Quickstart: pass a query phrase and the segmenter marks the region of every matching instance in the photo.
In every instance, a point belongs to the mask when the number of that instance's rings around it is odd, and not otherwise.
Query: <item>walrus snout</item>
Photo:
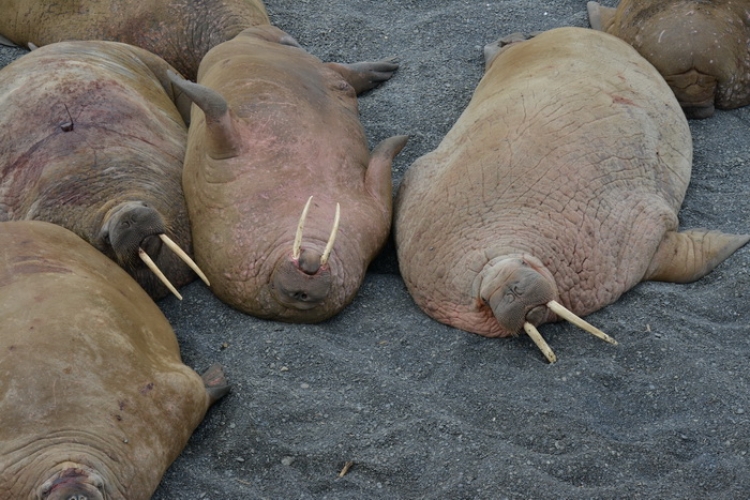
[[[104,500],[104,483],[100,476],[94,472],[76,468],[69,468],[62,471],[53,478],[49,480],[40,488],[40,492],[38,496],[41,500]]]
[[[479,275],[480,282],[477,290],[482,303],[489,306],[501,329],[506,333],[502,336],[515,335],[523,331],[524,323],[529,322],[536,326],[555,319],[546,306],[549,301],[557,299],[557,289],[554,281],[541,263],[532,257],[525,255],[500,257],[490,261]]]
[[[188,254],[166,235],[166,225],[162,216],[156,209],[141,201],[129,201],[120,204],[108,211],[100,233],[100,242],[105,248],[105,253],[114,253],[115,261],[133,275],[147,267],[156,277],[163,284],[178,298],[182,299],[181,295],[151,257],[159,256],[163,243],[200,277],[206,284],[210,286],[209,280]]]
[[[319,272],[322,265],[321,263],[322,253],[313,250],[302,248],[298,262],[299,269],[309,275],[314,275]]]
[[[158,211],[141,201],[129,201],[121,204],[111,210],[102,228],[102,237],[109,245],[120,263],[130,263],[138,261],[138,249],[142,248],[151,255],[155,255],[159,251],[161,244],[158,235],[165,233],[166,229],[164,219]]]
[[[332,283],[330,268],[320,264],[320,254],[316,252],[303,250],[298,260],[284,258],[275,268],[271,277],[271,292],[274,299],[282,305],[304,311],[309,310],[324,302],[329,295]]]

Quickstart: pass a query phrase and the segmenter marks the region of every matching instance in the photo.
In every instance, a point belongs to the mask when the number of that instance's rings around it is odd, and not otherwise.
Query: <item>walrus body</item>
[[[397,198],[395,210],[395,239],[401,272],[414,301],[431,317],[458,328],[487,336],[510,336],[524,328],[559,319],[548,305],[553,301],[583,316],[617,300],[620,295],[643,280],[689,281],[701,277],[749,239],[699,230],[677,233],[677,214],[689,182],[693,147],[687,121],[670,89],[651,65],[623,41],[598,31],[564,27],[506,47],[491,60],[471,102],[437,149],[418,159],[407,171]]]
[[[201,107],[193,107],[183,183],[192,225],[196,260],[209,277],[213,292],[226,303],[255,316],[294,322],[319,322],[335,314],[353,299],[364,277],[367,265],[385,243],[391,223],[391,162],[406,142],[406,137],[387,138],[370,154],[358,114],[356,94],[390,77],[396,66],[388,61],[347,65],[323,62],[299,48],[290,45],[290,36],[270,26],[250,29],[209,52],[200,65],[197,85],[176,79],[172,80]],[[336,232],[337,215],[340,206],[340,223]],[[297,231],[299,220],[304,228]]]
[[[66,40],[106,40],[122,42],[146,49],[163,58],[187,78],[194,79],[200,60],[210,48],[232,38],[245,28],[270,22],[262,0],[156,0],[142,1],[120,0],[64,0],[51,3],[43,0],[0,0],[0,34],[16,44],[25,46],[32,43],[38,46]]]
[[[120,264],[156,299],[169,292],[138,257],[139,247],[148,253],[175,286],[184,285],[195,278],[189,267],[164,247],[157,235],[166,234],[185,250],[191,251],[191,234],[181,186],[182,166],[188,129],[175,104],[177,100],[167,77],[168,64],[145,50],[119,43],[118,42],[64,42],[36,49],[0,70],[0,182],[0,220],[45,220],[68,228]],[[183,112],[189,114],[189,100]]]
[[[130,276],[69,230],[43,221],[0,222],[0,422],[0,498],[51,500],[145,500],[150,498],[167,467],[176,459],[211,404],[229,390],[220,367],[215,365],[202,377],[181,362],[177,338],[158,307]]]
[[[750,104],[750,2],[738,0],[621,0],[616,9],[601,6],[596,2],[587,3],[591,27],[613,34],[634,46],[666,79],[689,118],[703,118],[713,115],[714,108],[730,109]]]

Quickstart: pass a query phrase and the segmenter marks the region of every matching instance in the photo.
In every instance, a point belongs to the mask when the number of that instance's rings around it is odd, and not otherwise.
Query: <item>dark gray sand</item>
[[[707,277],[690,285],[643,283],[624,295],[620,301],[586,318],[621,342],[612,347],[566,324],[545,325],[540,329],[560,359],[550,366],[526,336],[513,339],[487,339],[439,324],[423,314],[411,300],[399,275],[391,244],[374,263],[356,300],[340,315],[319,325],[294,325],[258,320],[223,306],[201,282],[183,288],[184,301],[168,298],[160,304],[176,330],[186,363],[200,371],[215,361],[225,365],[233,391],[211,410],[180,457],[167,472],[154,499],[745,499],[750,497],[750,325],[750,247],[742,249]],[[566,25],[587,26],[584,0],[525,1],[407,0],[267,0],[272,21],[325,61],[352,62],[398,56],[402,67],[392,80],[360,98],[362,120],[372,145],[389,135],[408,134],[412,138],[393,166],[396,185],[415,158],[434,149],[467,104],[483,70],[482,46],[509,32],[543,30]],[[750,232],[750,107],[691,122],[695,150],[692,182],[680,216],[683,228],[706,227],[734,233]],[[338,475],[346,463],[352,464],[343,478]]]

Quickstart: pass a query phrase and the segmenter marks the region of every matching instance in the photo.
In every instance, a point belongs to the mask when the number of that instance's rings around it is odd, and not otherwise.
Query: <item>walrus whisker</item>
[[[299,221],[293,247],[292,257],[296,260],[300,258],[300,250],[302,237],[302,233],[305,221],[309,208],[313,196],[310,196],[307,201]]]
[[[183,250],[171,239],[167,235],[162,233],[159,236],[162,241],[184,262],[194,271],[207,286],[211,286],[207,277],[189,255]]]
[[[559,316],[584,330],[605,341],[614,345],[617,345],[617,341],[605,333],[579,317],[554,300],[551,300],[546,304],[549,309]]]
[[[320,261],[321,266],[326,265],[331,253],[337,233],[339,225],[340,217],[340,205],[341,204],[337,203],[334,221],[330,237],[328,241]]]
[[[523,327],[525,331],[536,345],[539,348],[550,363],[553,363],[557,360],[556,356],[534,325],[529,322],[524,322]]]
[[[139,248],[139,257],[170,291],[180,300],[184,299],[183,298],[150,257],[142,248]]]

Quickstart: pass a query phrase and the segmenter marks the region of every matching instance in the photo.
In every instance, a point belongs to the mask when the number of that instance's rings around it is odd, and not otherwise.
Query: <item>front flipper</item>
[[[238,156],[242,149],[242,140],[232,112],[227,102],[220,93],[210,88],[184,79],[173,72],[168,70],[167,75],[172,84],[179,90],[175,93],[180,93],[186,96],[202,110],[205,116],[205,128],[208,141],[206,154],[210,157],[217,160],[222,160]]]
[[[597,2],[591,1],[587,3],[587,10],[591,27],[596,30],[608,32],[614,19],[616,10],[615,8],[603,7]]]
[[[355,90],[358,95],[377,86],[379,84],[391,78],[399,66],[394,57],[373,62],[362,62],[349,64],[333,63],[325,63],[329,68],[339,73]]]
[[[203,373],[201,377],[209,397],[209,406],[213,404],[229,392],[230,386],[226,378],[225,374],[221,365],[217,364],[213,364]]]
[[[1,46],[14,47],[19,47],[21,46],[17,44],[2,35],[0,35],[0,44]]]
[[[688,283],[703,277],[738,249],[750,240],[750,235],[735,235],[701,229],[696,229],[680,232],[670,231],[665,235],[652,259],[643,280],[662,281],[680,283]]]
[[[403,135],[399,136],[394,136],[384,140],[375,147],[370,156],[370,160],[365,175],[365,188],[381,203],[390,210],[392,199],[392,163],[394,158],[403,148],[407,142],[408,136]]]

